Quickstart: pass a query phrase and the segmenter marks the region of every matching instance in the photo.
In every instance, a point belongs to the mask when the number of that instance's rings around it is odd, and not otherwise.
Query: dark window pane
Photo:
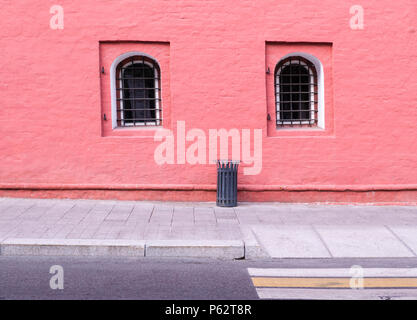
[[[289,101],[291,101],[291,94],[290,94],[284,93],[286,94],[282,94],[281,99],[282,102]]]
[[[121,109],[120,116],[118,112],[118,119],[123,118],[122,125],[139,124],[157,123],[157,116],[156,105],[155,86],[155,66],[151,66],[144,62],[144,58],[142,61],[136,61],[132,60],[132,63],[121,68],[121,73],[122,97],[120,105]]]
[[[310,94],[311,87],[310,82],[314,80],[311,75],[312,71],[311,67],[304,62],[302,58],[296,58],[292,59],[288,59],[287,64],[277,68],[278,72],[276,76],[280,85],[277,91],[280,95],[279,104],[280,115],[279,120],[290,123],[292,122],[299,123],[303,121],[309,121],[313,119],[314,113],[310,111],[311,103],[314,102],[314,96]]]
[[[304,101],[309,101],[310,97],[310,93],[302,93],[300,94],[301,96],[301,100]]]
[[[298,92],[296,93],[300,92],[300,86],[298,85],[292,85],[291,88],[292,93],[293,92]]]
[[[310,120],[310,116],[311,112],[308,111],[304,111],[300,113],[300,116],[302,120]],[[304,110],[309,110],[310,108],[310,103],[308,102],[304,103],[301,103],[301,109]]]

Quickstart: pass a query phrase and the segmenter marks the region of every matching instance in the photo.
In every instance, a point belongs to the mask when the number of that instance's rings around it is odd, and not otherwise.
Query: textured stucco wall
[[[4,189],[36,188],[105,189],[150,190],[179,189],[192,193],[197,188],[196,199],[212,199],[216,175],[214,165],[157,165],[154,160],[154,151],[159,142],[154,142],[152,135],[138,133],[121,136],[109,134],[101,120],[102,112],[109,102],[108,74],[100,75],[103,59],[100,42],[137,41],[147,43],[159,42],[168,44],[168,51],[164,52],[169,72],[164,75],[163,89],[168,90],[163,105],[169,109],[169,128],[175,129],[177,120],[185,120],[187,129],[234,128],[263,129],[263,168],[260,174],[252,176],[239,175],[239,182],[246,191],[242,192],[241,200],[263,200],[262,189],[278,190],[282,186],[292,189],[325,190],[417,190],[417,4],[415,0],[367,0],[362,3],[328,0],[203,1],[61,0],[52,2],[36,0],[18,1],[0,0],[1,7],[0,16],[0,187]],[[266,42],[331,43],[331,55],[324,67],[333,86],[326,91],[326,107],[331,109],[327,133],[321,135],[299,134],[267,135],[267,107]],[[365,30],[351,30],[349,8],[354,4],[361,4],[365,11]],[[51,15],[48,10],[54,3],[64,7],[64,30],[52,30],[49,26]],[[349,193],[337,197],[349,201]],[[251,190],[256,192],[256,196],[248,196]],[[263,198],[274,201],[274,195]],[[417,197],[412,192],[409,200]]]

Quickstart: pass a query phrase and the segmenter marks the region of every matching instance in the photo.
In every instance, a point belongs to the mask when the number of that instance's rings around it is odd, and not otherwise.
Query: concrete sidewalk
[[[24,199],[0,198],[0,255],[91,255],[189,257],[205,257],[238,259],[291,258],[374,258],[417,257],[417,207],[403,206],[310,205],[304,204],[244,203],[235,208],[218,208],[212,203],[184,203],[84,200]]]

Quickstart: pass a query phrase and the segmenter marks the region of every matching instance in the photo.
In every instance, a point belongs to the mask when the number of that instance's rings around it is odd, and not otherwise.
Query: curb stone
[[[1,244],[0,254],[4,256],[36,255],[47,256],[57,255],[58,256],[118,256],[143,257],[145,250],[145,241],[119,240],[106,240],[84,239],[26,239],[12,238],[4,240]]]
[[[241,259],[245,257],[244,242],[240,240],[151,240],[146,242],[146,256],[155,257],[202,257],[209,258],[232,259]]]
[[[42,256],[115,256],[138,257],[190,257],[207,258],[230,259],[245,259],[245,243],[240,240],[149,240],[109,240],[87,239],[40,239],[18,238],[9,238],[1,242],[0,247],[0,255],[5,256],[21,256],[26,255],[33,256],[37,255]]]

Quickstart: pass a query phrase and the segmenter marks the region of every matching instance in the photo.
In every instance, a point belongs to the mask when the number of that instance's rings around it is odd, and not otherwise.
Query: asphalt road
[[[212,300],[216,299],[235,300],[247,300],[258,299],[258,295],[248,273],[248,268],[349,268],[353,265],[360,265],[366,268],[417,268],[417,262],[416,258],[396,259],[304,259],[264,261],[247,261],[243,260],[231,261],[190,259],[114,258],[47,257],[4,257],[0,258],[0,299],[155,299],[192,300],[197,299]],[[64,273],[63,280],[64,290],[50,288],[50,279],[57,273],[51,274],[49,269],[54,265],[62,266]],[[325,297],[325,289],[315,290],[318,299],[321,294]],[[388,292],[395,294],[395,288]]]

